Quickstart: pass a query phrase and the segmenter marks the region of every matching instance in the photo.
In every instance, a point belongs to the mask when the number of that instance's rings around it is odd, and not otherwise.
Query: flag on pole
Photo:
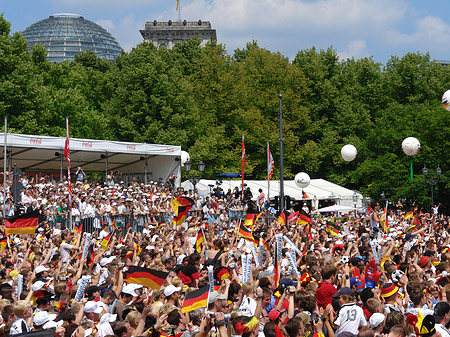
[[[253,235],[250,229],[242,225],[239,227],[238,234],[239,236],[253,241],[254,240]]]
[[[242,186],[242,198],[243,200],[244,192],[244,173],[245,161],[246,159],[245,150],[244,135],[242,135],[242,149],[241,164],[241,168]]]
[[[181,311],[184,313],[192,311],[198,308],[206,307],[208,306],[209,286],[204,287],[194,291],[187,294],[184,300]]]
[[[271,179],[273,174],[274,168],[274,160],[271,154],[270,149],[268,144],[268,177],[269,183]]]
[[[303,214],[300,214],[296,223],[298,225],[306,225],[308,223],[312,222],[312,219],[307,216]]]
[[[179,0],[177,0],[177,3],[176,10],[180,9],[179,8]]]
[[[157,290],[163,285],[169,273],[157,270],[155,270],[143,267],[134,266],[130,266],[127,271],[125,275],[124,280],[129,283],[134,283],[142,285],[145,287]]]
[[[201,253],[202,249],[202,244],[205,240],[205,239],[204,235],[203,230],[200,230],[197,235],[195,246],[195,250],[199,253]]]
[[[67,117],[66,120],[66,137],[65,142],[64,155],[67,161],[67,175],[68,183],[69,203],[69,212],[71,209],[72,200],[71,181],[71,173],[70,162],[71,158],[70,157],[70,144],[69,121]]]
[[[276,221],[282,226],[286,226],[288,221],[288,215],[286,211],[284,210],[282,211],[280,211]]]
[[[177,226],[181,225],[184,221],[188,213],[194,204],[194,200],[188,197],[176,197],[178,198],[172,200],[170,204],[175,214],[174,218],[173,219],[173,223],[177,225]]]
[[[256,221],[256,217],[260,214],[258,212],[254,211],[247,211],[243,225],[252,229],[252,230],[254,229],[254,225]]]
[[[295,222],[297,221],[299,217],[299,213],[301,212],[297,211],[293,213],[288,216],[288,222]]]
[[[380,218],[380,223],[382,226],[382,227],[386,234],[390,233],[389,232],[389,227],[388,223],[387,214],[388,202],[386,202],[386,206]]]
[[[14,234],[24,235],[27,234],[35,234],[37,223],[38,225],[38,216],[39,214],[37,210],[16,216],[10,217],[6,217],[5,235]]]

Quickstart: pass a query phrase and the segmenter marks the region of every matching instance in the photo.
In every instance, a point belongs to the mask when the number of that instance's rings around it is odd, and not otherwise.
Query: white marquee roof
[[[119,171],[123,174],[132,173],[144,173],[145,157],[148,164],[147,171],[156,180],[160,177],[166,180],[168,173],[179,175],[181,150],[180,146],[137,143],[99,140],[70,138],[71,165],[72,171],[78,166],[82,167],[85,172],[105,172],[105,158],[101,158],[101,155],[108,156],[108,170]],[[6,141],[8,149],[12,152],[12,164],[26,171],[39,172],[59,172],[61,165],[60,157],[56,153],[64,154],[65,137],[56,137],[14,134],[8,133]],[[4,133],[0,133],[0,170],[3,165],[3,159]],[[67,168],[66,161],[63,157],[63,169]]]

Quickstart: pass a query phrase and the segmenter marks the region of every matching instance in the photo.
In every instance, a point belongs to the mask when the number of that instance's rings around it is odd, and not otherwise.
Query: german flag
[[[243,224],[245,225],[243,226],[249,227],[253,229],[255,221],[256,221],[256,217],[257,217],[259,213],[255,211],[248,211],[246,214],[246,216]]]
[[[74,226],[73,231],[76,234],[78,234],[82,232],[83,228],[83,223],[80,223],[77,227],[77,225]]]
[[[110,238],[111,240],[111,236],[109,233],[102,241],[100,244],[105,251],[107,251],[109,246]]]
[[[136,247],[136,253],[139,257],[140,253],[141,255],[142,249],[140,246],[141,245],[135,244],[134,243],[133,247]]]
[[[382,227],[386,234],[390,233],[389,232],[389,226],[387,216],[387,204],[386,207],[383,212],[383,213],[380,218],[380,223],[382,226]]]
[[[420,228],[422,225],[422,223],[419,216],[417,214],[414,218],[414,220],[413,225],[417,227],[418,228]]]
[[[276,244],[275,242],[274,249],[275,253],[274,254],[274,260],[273,265],[274,263],[274,268],[273,270],[274,274],[273,278],[275,282],[275,288],[278,288],[279,284],[280,276],[279,262],[279,258],[278,257],[281,252],[278,252],[277,249]]]
[[[6,217],[6,226],[5,233],[6,235],[13,234],[17,234],[21,235],[28,234],[35,234],[36,228],[38,221],[38,214],[39,216],[38,210],[34,210],[34,211],[16,216],[10,217]]]
[[[172,200],[170,204],[175,214],[175,216],[173,219],[173,223],[177,225],[177,226],[181,225],[184,221],[186,217],[187,214],[194,204],[194,200],[188,197],[179,197],[177,198]]]
[[[303,214],[300,214],[296,223],[298,225],[305,225],[312,222],[312,219],[307,216]]]
[[[7,244],[7,237],[4,237],[0,239],[0,251],[2,251],[6,248]]]
[[[294,221],[294,222],[298,220],[299,216],[299,213],[301,212],[297,211],[293,213],[288,216],[288,222],[293,221]]]
[[[285,210],[284,210],[280,212],[277,218],[277,222],[280,223],[281,226],[286,226],[287,222],[288,216]]]
[[[250,229],[242,225],[238,227],[240,228],[239,229],[238,234],[239,236],[249,240],[255,241],[254,240],[252,233]]]
[[[198,308],[206,307],[208,306],[209,286],[206,286],[202,288],[192,292],[186,295],[186,296],[183,303],[182,310],[181,308],[182,313],[186,313],[194,310]]]
[[[260,238],[260,243],[262,243],[262,244],[267,251],[270,251],[269,242]]]
[[[91,244],[89,247],[87,255],[87,263],[88,267],[89,267],[93,266],[95,257],[94,244]]]
[[[130,266],[126,273],[124,281],[129,283],[133,283],[140,284],[144,286],[152,289],[157,290],[162,286],[166,279],[169,273],[157,270],[142,267],[134,266]]]
[[[326,232],[333,235],[333,236],[337,236],[338,235],[340,231],[340,227],[337,225],[333,223],[329,222],[326,226]]]
[[[414,213],[411,211],[407,213],[406,214],[404,217],[405,221],[406,220],[413,217]]]
[[[195,246],[195,250],[199,253],[201,253],[202,249],[202,244],[205,240],[204,235],[202,230],[200,230],[197,235]]]

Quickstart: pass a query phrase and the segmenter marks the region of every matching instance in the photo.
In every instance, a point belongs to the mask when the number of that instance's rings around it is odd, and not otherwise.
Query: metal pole
[[[59,157],[60,155],[60,181],[62,184],[63,180],[63,156],[61,152],[60,151]]]
[[[148,167],[147,157],[145,157],[144,170],[144,184],[147,185],[147,165]]]
[[[108,173],[108,155],[106,151],[105,158],[105,180],[107,179]]]
[[[3,200],[3,214],[5,219],[6,217],[6,190],[7,178],[6,171],[7,163],[6,165],[7,157],[7,117],[5,114],[4,129],[4,181]]]
[[[269,146],[269,142],[267,142],[267,155],[268,171],[268,186],[267,199],[270,204],[270,176],[269,167],[270,163],[269,150],[270,149]]]
[[[283,95],[279,94],[278,96],[279,100],[279,144],[280,150],[279,148],[280,154],[280,194],[279,192],[280,198],[280,211],[283,211],[284,207],[284,193],[283,162],[283,132],[282,111],[282,99]]]
[[[431,196],[432,200],[431,207],[435,206],[434,205],[434,184],[431,184]]]

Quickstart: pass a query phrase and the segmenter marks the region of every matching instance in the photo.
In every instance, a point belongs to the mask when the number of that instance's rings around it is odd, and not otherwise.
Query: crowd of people
[[[250,190],[224,192],[218,187],[209,196],[200,196],[197,191],[185,191],[174,186],[175,177],[146,185],[136,181],[99,184],[89,184],[79,171],[72,187],[71,208],[67,183],[57,183],[49,175],[34,181],[25,176],[21,181],[24,187],[20,205],[14,205],[9,195],[5,210],[8,217],[39,209],[39,221],[34,235],[5,235],[5,223],[0,226],[4,239],[0,239],[0,310],[2,321],[0,336],[37,333],[43,336],[94,337],[167,336],[188,337],[219,336],[318,337],[433,336],[450,337],[450,280],[449,219],[438,212],[424,213],[416,207],[394,207],[385,215],[377,202],[366,210],[354,210],[344,214],[321,214],[306,207],[291,209],[288,214],[303,214],[281,222],[260,194],[253,196]],[[171,201],[183,197],[192,198],[194,204],[181,225],[174,225]],[[71,213],[76,225],[78,217],[87,216],[104,219],[92,227],[76,232],[61,220]],[[164,278],[161,284],[138,282],[129,273],[137,267]],[[123,215],[145,219],[136,226],[118,227],[113,217]],[[192,302],[189,296],[206,287],[209,293],[206,303]],[[251,211],[260,214],[247,223],[245,214]]]

